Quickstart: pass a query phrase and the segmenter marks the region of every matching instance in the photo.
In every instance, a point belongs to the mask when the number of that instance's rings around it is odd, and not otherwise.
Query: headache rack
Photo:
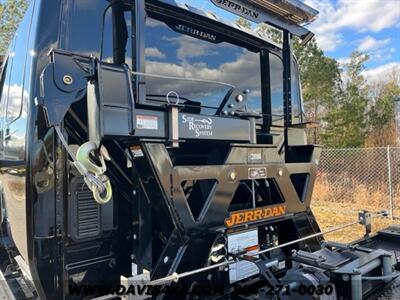
[[[303,26],[315,20],[319,12],[300,1],[296,0],[256,0],[252,1],[236,0],[210,0],[213,4],[219,7],[256,23],[266,23],[281,30],[289,32],[294,35],[300,37],[305,45],[314,36],[315,35]]]
[[[292,22],[299,25],[303,25],[311,22],[315,20],[318,14],[318,11],[314,9],[300,1],[296,0],[281,0],[277,1],[275,0],[254,0],[253,2],[262,8],[274,13],[282,18]]]

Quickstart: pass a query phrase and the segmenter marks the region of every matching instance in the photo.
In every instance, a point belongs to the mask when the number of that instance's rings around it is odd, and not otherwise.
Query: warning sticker
[[[248,231],[240,233],[234,234],[228,236],[228,253],[236,253],[241,252],[248,249],[248,255],[259,251],[258,240],[258,230]],[[257,274],[259,273],[257,266],[253,263],[246,261],[240,261],[230,265],[229,270],[229,275],[230,283],[233,283]]]
[[[154,130],[158,130],[158,118],[157,116],[143,115],[137,115],[136,118],[136,127],[139,129]]]
[[[130,148],[131,152],[135,158],[138,157],[142,157],[144,156],[140,146],[133,146]]]

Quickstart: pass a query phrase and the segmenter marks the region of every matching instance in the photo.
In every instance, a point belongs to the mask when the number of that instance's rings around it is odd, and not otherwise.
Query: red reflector
[[[245,248],[245,251],[248,252],[255,251],[260,249],[259,245],[255,245],[250,247]]]

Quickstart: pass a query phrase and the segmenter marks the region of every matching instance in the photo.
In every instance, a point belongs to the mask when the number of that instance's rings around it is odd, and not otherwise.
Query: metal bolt
[[[166,265],[167,264],[169,260],[169,258],[170,257],[166,256],[163,261]]]
[[[229,175],[229,179],[232,181],[235,181],[237,178],[237,173],[235,171],[231,171]]]
[[[283,176],[284,172],[282,169],[279,169],[278,172],[278,176],[281,177]]]
[[[137,194],[136,190],[133,190],[133,195],[135,196]]]
[[[357,275],[361,275],[361,271],[357,268],[355,268],[354,270],[353,268],[353,273]]]
[[[73,82],[73,80],[72,76],[68,75],[65,75],[63,78],[63,80],[64,84],[69,85],[71,85]]]
[[[239,103],[243,102],[244,98],[243,95],[240,94],[236,96],[236,101]]]

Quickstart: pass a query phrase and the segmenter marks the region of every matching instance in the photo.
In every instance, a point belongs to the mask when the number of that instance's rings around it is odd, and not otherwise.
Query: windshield
[[[145,34],[146,44],[146,73],[183,78],[199,79],[204,81],[188,80],[173,80],[166,78],[146,76],[146,90],[149,100],[157,96],[164,96],[172,90],[178,93],[180,98],[198,102],[204,107],[212,107],[216,109],[233,86],[240,91],[250,90],[248,98],[248,109],[257,110],[261,107],[261,87],[260,54],[246,49],[224,40],[218,35],[203,29],[192,28],[183,23],[175,22],[167,23],[147,17]]]
[[[202,109],[206,106],[218,107],[224,97],[229,91],[230,87],[219,83],[227,83],[236,87],[240,92],[246,89],[250,90],[249,109],[261,112],[261,70],[260,54],[252,47],[253,52],[243,47],[244,41],[240,47],[221,34],[204,29],[191,27],[182,20],[178,22],[162,22],[151,17],[161,18],[161,15],[150,10],[146,11],[150,17],[146,17],[146,25],[143,33],[145,41],[146,68],[143,72],[173,77],[199,79],[219,82],[215,83],[196,82],[187,80],[159,78],[148,75],[141,79],[146,80],[147,99],[153,99],[159,101],[166,101],[165,95],[172,90],[178,93],[182,99],[189,99],[202,104],[201,113],[212,114],[217,110]],[[97,6],[84,7],[80,1],[75,1],[71,10],[73,22],[68,25],[68,42],[65,42],[66,50],[88,55],[93,54],[99,57],[100,47],[99,39],[104,36],[103,51],[103,60],[113,63],[113,30],[112,26],[111,9],[106,15],[103,34],[101,20],[108,2],[96,2]],[[270,93],[272,119],[273,125],[283,126],[283,66],[281,58],[275,54],[269,53],[269,60],[270,82],[267,77],[263,79],[264,88],[263,101],[268,104],[268,93]],[[293,122],[298,123],[301,119],[301,98],[297,64],[294,63],[292,75],[292,104]],[[126,63],[134,69],[135,56],[133,51],[136,40],[131,26],[127,26],[128,38],[125,51]],[[126,25],[134,21],[129,12],[125,12]],[[82,29],[86,34],[85,43],[82,43]],[[165,17],[165,19],[172,20],[172,17]],[[269,110],[265,110],[266,117]]]

